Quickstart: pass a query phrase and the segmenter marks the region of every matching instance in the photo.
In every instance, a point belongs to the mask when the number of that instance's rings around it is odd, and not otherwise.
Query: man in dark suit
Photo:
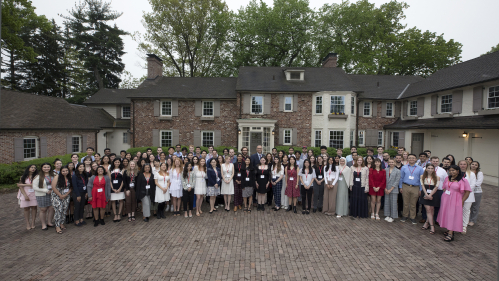
[[[253,166],[255,170],[259,168],[258,167],[260,164],[260,159],[265,156],[262,153],[262,146],[260,145],[259,144],[256,148],[257,153],[251,155],[250,159]]]

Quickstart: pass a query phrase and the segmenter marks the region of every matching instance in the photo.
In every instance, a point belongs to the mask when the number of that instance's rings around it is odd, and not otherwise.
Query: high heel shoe
[[[296,215],[297,211],[296,206],[293,206],[293,211]]]
[[[288,212],[292,211],[292,205],[289,205],[287,209],[286,208],[286,212]]]

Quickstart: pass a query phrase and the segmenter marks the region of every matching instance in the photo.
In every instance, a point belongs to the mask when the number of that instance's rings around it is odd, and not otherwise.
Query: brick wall
[[[398,118],[382,117],[381,118],[382,103],[381,101],[377,102],[378,101],[373,101],[373,109],[377,110],[377,113],[375,117],[371,116],[372,117],[364,117],[361,115],[359,115],[358,124],[358,129],[361,130],[375,129],[379,130],[383,130],[383,126],[391,124],[395,122]]]
[[[43,137],[47,137],[47,157],[67,154],[67,137],[75,135],[82,136],[87,136],[87,143],[82,143],[82,150],[85,151],[86,147],[90,146],[96,148],[95,132],[91,131],[2,131],[0,134],[0,163],[6,163],[6,164],[14,162],[14,139],[30,136]],[[38,142],[38,151],[40,154],[40,142]]]
[[[178,116],[174,116],[171,120],[162,120],[158,117],[154,117],[154,100],[134,100],[131,110],[133,110],[135,119],[131,119],[132,129],[135,120],[135,129],[134,133],[135,147],[151,146],[153,142],[152,133],[152,129],[166,130],[175,129],[179,130],[179,142],[183,145],[191,145],[194,141],[193,130],[221,130],[221,142],[222,146],[237,146],[237,125],[238,109],[236,100],[224,101],[220,101],[220,117],[215,117],[213,121],[201,121],[199,116],[195,116],[195,100],[178,100]]]
[[[279,134],[279,128],[297,128],[297,145],[305,145],[310,146],[311,142],[312,107],[312,94],[298,94],[298,105],[293,112],[284,112],[279,110],[279,95],[285,95],[288,93],[283,93],[281,94],[271,94],[271,113],[261,115],[241,114],[242,119],[259,117],[258,118],[272,119],[277,120],[275,129],[274,142],[275,145],[282,145]],[[240,95],[242,94],[238,94],[237,101],[239,105]],[[249,106],[242,103],[241,106]]]

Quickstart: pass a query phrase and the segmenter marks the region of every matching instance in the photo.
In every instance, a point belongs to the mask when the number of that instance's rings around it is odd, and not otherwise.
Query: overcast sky
[[[422,30],[429,30],[438,34],[443,34],[446,40],[452,39],[463,44],[462,51],[462,60],[465,61],[476,57],[486,52],[499,43],[499,33],[497,29],[499,25],[499,0],[406,0],[410,6],[405,12],[406,18],[404,22],[408,28],[415,26]],[[151,11],[148,0],[113,0],[112,5],[113,9],[124,13],[116,22],[120,28],[130,33],[137,31],[145,34],[145,30],[141,22],[143,13]],[[38,14],[42,14],[50,19],[54,18],[58,24],[62,24],[63,20],[58,14],[67,15],[69,10],[78,2],[74,0],[32,0]],[[137,44],[127,35],[124,39],[126,53],[123,58],[126,70],[132,73],[134,77],[141,77],[147,73],[143,67],[144,62],[137,49]],[[229,8],[235,11],[249,2],[249,0],[226,0]],[[310,7],[318,8],[327,3],[341,3],[341,1],[310,0]],[[377,0],[369,0],[378,6],[389,1]],[[268,4],[272,6],[273,0],[264,0]]]

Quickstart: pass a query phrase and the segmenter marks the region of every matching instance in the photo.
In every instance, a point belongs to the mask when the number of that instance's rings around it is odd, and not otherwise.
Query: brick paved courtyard
[[[141,221],[113,223],[111,217],[106,219],[106,225],[93,228],[92,223],[78,229],[71,224],[63,235],[56,235],[54,228],[42,232],[39,220],[34,231],[26,231],[23,215],[17,204],[14,193],[0,195],[0,246],[0,280],[230,280],[497,280],[498,234],[498,188],[491,186],[483,186],[484,195],[478,224],[469,228],[467,235],[456,234],[456,241],[449,243],[442,242],[442,229],[437,228],[437,235],[431,235],[426,231],[420,230],[422,224],[376,222],[369,219],[359,219],[328,217],[321,214],[306,215],[272,211],[268,207],[264,213],[254,211],[250,214],[219,211],[211,215],[205,212],[201,218],[169,217],[162,220],[151,219],[148,224]]]

